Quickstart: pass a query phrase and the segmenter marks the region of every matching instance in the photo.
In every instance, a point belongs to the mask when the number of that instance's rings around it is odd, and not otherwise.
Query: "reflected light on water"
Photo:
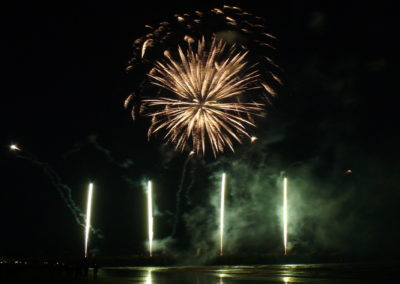
[[[218,284],[224,284],[224,278],[228,277],[228,275],[223,273],[220,273],[218,274],[219,280]]]
[[[148,269],[147,272],[147,274],[145,278],[145,284],[152,284],[152,269]]]
[[[285,284],[288,283],[292,282],[292,281],[291,277],[282,277],[283,284],[284,282]]]

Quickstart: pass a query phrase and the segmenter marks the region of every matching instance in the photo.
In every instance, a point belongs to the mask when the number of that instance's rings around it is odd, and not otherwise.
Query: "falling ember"
[[[16,151],[20,151],[20,149],[17,145],[13,144],[11,145],[10,146],[10,150]]]
[[[85,236],[85,258],[87,257],[88,245],[90,228],[91,226],[91,211],[92,201],[93,187],[93,183],[91,183],[90,182],[88,191],[87,208],[86,217]]]
[[[221,185],[221,190],[220,209],[220,254],[222,257],[223,253],[223,242],[224,224],[224,219],[225,201],[225,190],[226,178],[226,174],[224,173],[222,174]]]
[[[288,178],[284,177],[283,192],[283,231],[284,247],[285,255],[287,255],[287,226],[288,222],[287,217],[287,179]]]
[[[142,49],[141,56],[142,58],[146,55],[145,54],[147,47],[151,45],[153,41],[152,39],[147,39],[144,43]]]
[[[152,183],[149,179],[147,189],[148,209],[148,225],[149,251],[149,255],[151,258],[152,254],[152,250],[153,232],[153,221],[152,196]]]

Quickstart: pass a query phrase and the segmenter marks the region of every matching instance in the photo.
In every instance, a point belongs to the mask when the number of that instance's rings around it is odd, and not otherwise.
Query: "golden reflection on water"
[[[223,284],[224,282],[224,278],[228,276],[228,275],[223,273],[219,273],[218,275],[219,279],[219,283],[217,284]]]
[[[150,268],[148,269],[147,270],[147,274],[145,278],[145,284],[152,284],[152,269]]]
[[[284,282],[285,284],[293,282],[295,280],[291,277],[282,277],[283,284]]]

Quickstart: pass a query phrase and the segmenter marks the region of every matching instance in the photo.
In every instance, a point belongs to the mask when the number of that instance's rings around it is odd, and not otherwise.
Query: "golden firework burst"
[[[190,42],[185,52],[181,47],[177,47],[179,56],[175,59],[169,51],[165,51],[165,61],[156,61],[155,66],[148,75],[151,83],[168,91],[155,98],[145,98],[143,102],[148,110],[147,115],[153,118],[148,132],[149,136],[164,130],[164,138],[169,142],[173,143],[177,149],[182,150],[192,143],[193,152],[204,154],[209,144],[214,155],[224,151],[227,146],[234,152],[234,141],[241,143],[244,137],[251,137],[247,130],[247,126],[255,126],[252,117],[260,113],[265,105],[256,101],[257,92],[253,91],[262,87],[256,66],[250,66],[246,59],[247,52],[239,52],[234,46],[228,47],[226,43],[214,38],[208,48],[204,39],[197,41],[197,49]],[[253,97],[249,96],[250,92]]]

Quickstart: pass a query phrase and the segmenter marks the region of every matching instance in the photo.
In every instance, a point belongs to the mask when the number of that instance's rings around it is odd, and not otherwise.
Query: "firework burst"
[[[183,150],[188,144],[192,144],[194,152],[204,154],[208,143],[215,155],[228,147],[233,151],[233,140],[241,142],[243,136],[250,137],[245,126],[255,126],[251,118],[253,114],[257,114],[263,110],[263,105],[256,102],[241,102],[246,93],[253,89],[258,88],[259,76],[257,70],[252,71],[246,60],[246,52],[237,52],[234,47],[228,48],[222,41],[214,39],[208,50],[204,38],[198,42],[196,51],[190,46],[185,52],[179,47],[179,59],[174,59],[167,51],[165,62],[157,61],[153,70],[149,75],[151,83],[169,91],[169,95],[146,99],[142,101],[148,106],[149,114],[152,118],[152,123],[148,133],[150,135],[154,134],[161,130],[166,130],[165,139],[176,145],[177,149]]]
[[[265,114],[265,106],[276,93],[276,87],[282,83],[278,75],[280,70],[271,58],[271,53],[274,49],[272,42],[276,39],[263,27],[263,19],[246,12],[237,7],[225,6],[209,11],[196,11],[191,14],[174,15],[174,20],[161,22],[158,27],[146,26],[151,32],[135,41],[133,56],[129,63],[127,71],[135,71],[136,86],[125,102],[125,107],[131,107],[133,118],[143,114],[152,118],[148,133],[149,137],[156,134],[162,135],[166,141],[172,144],[180,151],[186,150],[203,155],[210,150],[215,156],[227,149],[234,151],[235,143],[242,143],[245,136],[251,140],[249,129],[255,126],[254,117]],[[144,75],[142,80],[140,75]]]

